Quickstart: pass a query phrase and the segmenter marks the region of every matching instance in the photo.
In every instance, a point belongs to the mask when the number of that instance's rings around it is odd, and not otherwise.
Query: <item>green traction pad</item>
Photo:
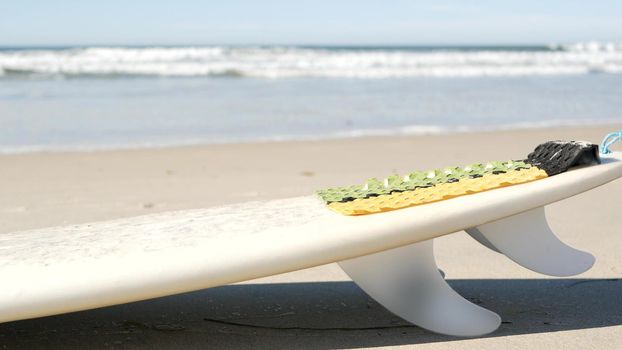
[[[440,169],[425,171],[416,171],[404,176],[396,174],[390,176],[383,180],[374,178],[367,180],[365,184],[325,189],[317,191],[318,196],[327,203],[352,201],[356,199],[360,199],[399,192],[410,191],[420,188],[430,187],[438,184],[455,182],[465,178],[474,178],[481,177],[487,174],[498,174],[516,170],[529,169],[532,165],[523,161],[509,161],[503,162],[476,163],[462,167],[451,167]]]

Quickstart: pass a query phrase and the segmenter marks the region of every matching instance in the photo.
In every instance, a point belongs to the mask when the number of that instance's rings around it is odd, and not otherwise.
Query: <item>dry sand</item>
[[[381,347],[454,348],[566,348],[589,349],[622,348],[622,216],[622,179],[608,185],[548,207],[547,212],[554,230],[569,244],[593,253],[598,259],[593,269],[578,277],[558,279],[532,273],[510,262],[507,258],[487,250],[461,232],[437,239],[437,259],[451,285],[467,298],[502,315],[504,322],[499,330],[485,338],[463,339],[436,335],[408,325],[369,299],[333,264],[229,286],[153,300],[52,317],[0,324],[0,349],[77,348],[177,348],[181,349],[208,348],[356,348]],[[170,210],[205,207],[225,203],[303,195],[321,187],[361,182],[368,177],[455,164],[524,157],[539,142],[551,139],[585,139],[597,143],[608,131],[620,129],[619,125],[606,127],[551,129],[437,136],[375,137],[325,141],[199,146],[162,149],[81,153],[43,153],[0,156],[0,235],[11,231],[116,218]]]

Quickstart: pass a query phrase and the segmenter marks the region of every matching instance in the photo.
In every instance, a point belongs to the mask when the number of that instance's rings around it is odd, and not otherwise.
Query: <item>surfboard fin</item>
[[[477,336],[489,333],[497,329],[501,320],[497,314],[474,304],[463,298],[446,283],[435,262],[433,251],[433,241],[429,240],[403,247],[339,262],[341,267],[364,291],[394,314],[420,327],[439,333],[456,336]]]
[[[546,219],[544,207],[540,207],[516,215],[465,230],[470,235],[484,245],[495,251],[503,254],[520,265],[533,271],[547,275],[560,277],[577,275],[588,270],[593,266],[595,259],[591,254],[571,247],[562,242],[551,230]]]

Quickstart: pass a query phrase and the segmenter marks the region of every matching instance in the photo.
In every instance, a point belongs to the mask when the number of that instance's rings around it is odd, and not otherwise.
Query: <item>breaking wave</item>
[[[318,78],[355,78],[370,79],[424,77],[495,77],[545,75],[575,75],[599,73],[622,74],[622,43],[580,43],[569,45],[556,45],[537,47],[426,48],[408,47],[403,48],[303,47],[228,47],[222,46],[200,47],[98,47],[51,49],[0,49],[0,78],[90,77],[147,76],[270,78],[274,79],[303,77]]]

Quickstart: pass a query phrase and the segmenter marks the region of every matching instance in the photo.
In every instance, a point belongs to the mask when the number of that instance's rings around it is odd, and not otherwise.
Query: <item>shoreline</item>
[[[81,144],[71,145],[40,145],[6,146],[0,149],[0,155],[77,153],[87,153],[142,150],[156,150],[195,147],[204,147],[216,145],[226,145],[282,143],[317,142],[363,138],[388,137],[414,137],[445,136],[477,134],[486,134],[504,132],[525,132],[564,129],[597,128],[613,127],[614,130],[616,125],[622,125],[622,119],[618,122],[614,120],[584,120],[564,124],[563,122],[553,121],[532,124],[526,123],[518,123],[488,127],[469,127],[465,126],[447,127],[436,125],[408,125],[396,128],[358,129],[337,132],[333,134],[321,136],[307,135],[288,135],[269,137],[261,137],[249,139],[229,139],[209,140],[201,139],[181,141],[159,142],[145,142],[132,144],[88,145]]]

